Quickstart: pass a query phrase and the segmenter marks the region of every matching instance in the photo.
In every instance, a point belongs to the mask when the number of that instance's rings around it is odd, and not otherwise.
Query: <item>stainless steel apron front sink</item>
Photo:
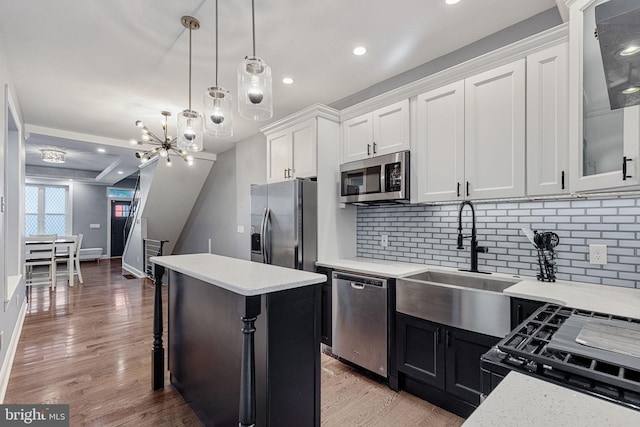
[[[510,298],[502,293],[507,288],[515,284],[517,280],[501,278],[484,274],[467,274],[430,271],[397,280],[396,293],[396,310],[402,313],[427,320],[462,329],[502,338],[510,332]]]

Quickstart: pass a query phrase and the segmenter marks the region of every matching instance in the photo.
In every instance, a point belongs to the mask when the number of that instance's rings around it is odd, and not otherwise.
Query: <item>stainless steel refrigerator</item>
[[[309,271],[314,271],[317,257],[317,182],[308,180],[293,180],[251,187],[251,260],[280,266]]]

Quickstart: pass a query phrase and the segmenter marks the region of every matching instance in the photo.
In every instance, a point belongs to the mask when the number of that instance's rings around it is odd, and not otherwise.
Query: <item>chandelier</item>
[[[155,147],[146,151],[140,151],[135,153],[136,157],[140,159],[142,163],[145,163],[153,158],[159,156],[166,159],[167,166],[172,166],[170,154],[176,154],[182,158],[189,166],[193,165],[193,156],[189,155],[185,150],[176,148],[178,138],[173,138],[167,134],[167,118],[172,114],[166,110],[161,112],[163,118],[162,123],[163,138],[160,138],[154,134],[138,119],[134,124],[142,130],[141,140],[131,139],[130,142],[133,145],[138,145],[149,144],[156,145]]]
[[[62,150],[58,149],[51,148],[49,149],[41,149],[42,157],[42,161],[49,163],[65,163],[65,158],[66,152]]]

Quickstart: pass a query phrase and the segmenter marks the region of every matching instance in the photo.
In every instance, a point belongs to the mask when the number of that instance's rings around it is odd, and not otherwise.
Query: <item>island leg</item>
[[[156,264],[154,265],[155,287],[154,314],[153,327],[152,369],[152,389],[157,390],[164,387],[164,352],[162,336],[163,332],[162,301],[162,277],[165,271],[165,267]]]
[[[255,362],[255,350],[254,343],[255,323],[256,319],[260,312],[261,296],[254,296],[244,297],[240,299],[239,309],[242,322],[243,343],[242,352],[240,388],[239,415],[239,427],[250,427],[255,426],[256,414]]]

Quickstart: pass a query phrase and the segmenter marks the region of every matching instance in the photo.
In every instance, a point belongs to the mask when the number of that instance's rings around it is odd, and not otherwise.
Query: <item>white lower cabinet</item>
[[[525,196],[525,60],[522,59],[418,96],[417,152],[418,158],[418,202],[448,201],[460,199],[482,199]]]

